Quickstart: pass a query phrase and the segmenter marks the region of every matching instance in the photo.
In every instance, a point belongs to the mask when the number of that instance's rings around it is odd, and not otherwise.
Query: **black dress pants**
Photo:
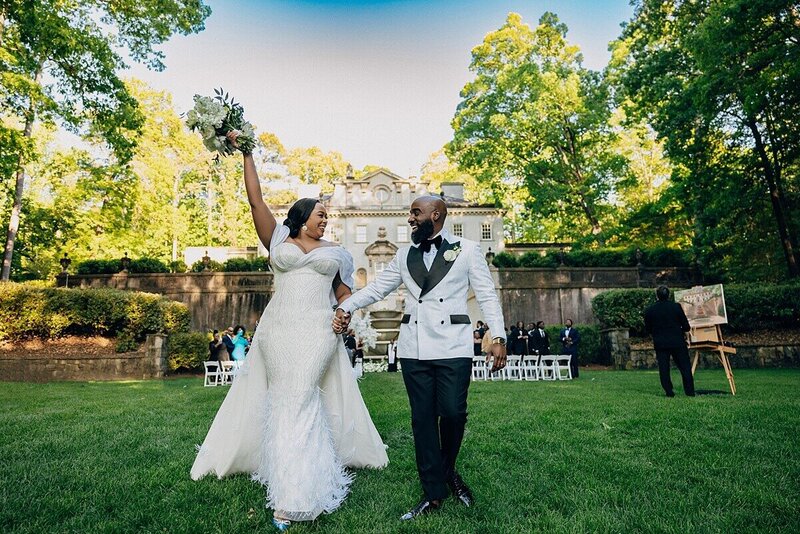
[[[695,394],[693,378],[689,358],[688,347],[684,346],[672,348],[662,348],[656,349],[656,354],[659,370],[661,384],[666,394],[670,395],[674,393],[670,373],[670,355],[681,373],[684,391],[687,396],[694,396]]]
[[[472,358],[454,358],[438,360],[420,360],[403,358],[401,368],[409,399],[418,473],[426,499],[441,500],[449,495],[447,482],[454,472],[456,460],[463,438],[467,415],[467,396],[471,373]]]

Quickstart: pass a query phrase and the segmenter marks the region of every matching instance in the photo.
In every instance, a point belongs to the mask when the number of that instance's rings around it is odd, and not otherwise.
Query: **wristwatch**
[[[501,337],[494,337],[491,341],[495,344],[506,345],[506,339]]]

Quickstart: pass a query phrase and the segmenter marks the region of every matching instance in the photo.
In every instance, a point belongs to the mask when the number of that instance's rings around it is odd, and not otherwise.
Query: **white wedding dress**
[[[332,283],[337,272],[345,285],[353,287],[353,258],[341,247],[319,247],[306,254],[297,246],[285,241],[289,234],[287,226],[278,225],[269,246],[275,291],[258,325],[250,350],[213,422],[191,470],[191,477],[196,480],[211,472],[220,477],[235,473],[247,473],[267,487],[267,506],[288,519],[301,521],[314,520],[320,513],[335,511],[347,496],[352,477],[345,467],[384,467],[388,462],[386,448],[376,430],[361,396],[341,336],[334,334],[331,328],[333,309]]]

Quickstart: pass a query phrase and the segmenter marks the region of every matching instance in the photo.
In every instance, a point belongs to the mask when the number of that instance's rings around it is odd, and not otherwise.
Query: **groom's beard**
[[[416,231],[412,231],[411,237],[414,244],[419,244],[426,240],[430,239],[433,235],[434,229],[433,221],[430,219],[418,224]]]

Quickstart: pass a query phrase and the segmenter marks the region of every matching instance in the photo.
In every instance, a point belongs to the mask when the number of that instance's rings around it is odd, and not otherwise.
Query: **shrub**
[[[643,314],[645,309],[656,301],[654,289],[616,289],[603,292],[594,297],[592,301],[592,310],[604,328],[629,328],[634,335],[645,335]]]
[[[689,267],[691,264],[691,254],[686,251],[661,247],[653,249],[643,249],[642,264],[649,267]],[[634,251],[634,259],[635,257],[635,249]]]
[[[579,249],[573,249],[565,254],[564,265],[575,267],[631,267],[636,265],[635,254],[633,250],[629,249],[599,249],[595,250]]]
[[[544,256],[533,250],[522,255],[519,259],[519,266],[532,268],[543,267],[551,268],[559,266],[559,262],[557,254],[553,254],[549,253]]]
[[[223,272],[224,268],[223,264],[214,260],[210,260],[208,267],[209,267],[209,271],[216,272]],[[202,260],[198,260],[194,262],[190,268],[191,272],[204,272],[204,265]]]
[[[121,262],[117,259],[115,260],[86,260],[79,263],[76,267],[76,273],[84,275],[95,274],[115,274],[121,272]]]
[[[252,259],[240,258],[232,258],[226,261],[223,265],[223,270],[226,272],[264,272],[269,270],[269,260],[265,257],[257,257]]]
[[[129,273],[169,273],[170,271],[169,266],[160,260],[155,258],[145,258],[132,259],[128,269]]]
[[[189,312],[185,305],[154,294],[123,291],[106,288],[96,289],[34,288],[18,284],[4,284],[0,294],[0,340],[33,338],[49,339],[67,335],[77,335],[81,336],[98,335],[117,337],[117,351],[129,350],[151,333],[170,333],[188,330]]]
[[[175,273],[183,273],[187,272],[188,268],[187,264],[182,260],[176,260],[170,262],[169,266],[170,272]]]
[[[492,262],[493,265],[498,268],[511,268],[519,266],[519,262],[518,257],[512,254],[504,252],[502,252],[495,255]]]
[[[260,256],[252,260],[252,270],[258,272],[266,272],[271,270],[270,267],[269,258]]]
[[[168,367],[173,371],[180,369],[189,370],[194,370],[201,369],[209,354],[209,349],[208,347],[209,339],[207,335],[199,332],[183,332],[170,335],[168,341]]]
[[[760,284],[758,285],[729,285],[724,287],[727,312],[729,323],[727,328],[733,331],[743,332],[761,328],[793,328],[800,327],[800,284]],[[595,315],[604,327],[614,327],[629,328],[633,335],[645,335],[643,315],[645,309],[656,301],[654,289],[620,289],[607,291],[599,294],[592,300],[592,308]]]
[[[251,260],[246,258],[231,258],[224,262],[223,267],[223,271],[228,272],[251,272],[253,268]]]

